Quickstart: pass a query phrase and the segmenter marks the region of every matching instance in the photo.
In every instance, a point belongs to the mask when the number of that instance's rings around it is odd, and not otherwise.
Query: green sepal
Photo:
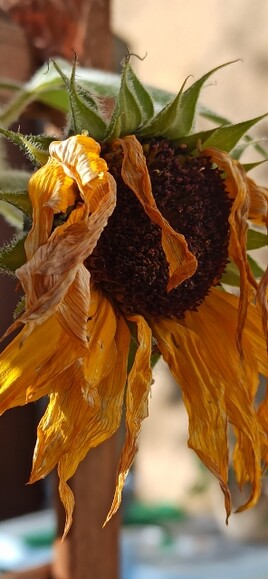
[[[27,191],[0,191],[0,200],[5,202],[20,210],[25,215],[31,218],[32,214],[32,205]]]
[[[0,214],[4,219],[5,221],[19,232],[23,231],[25,219],[23,213],[13,205],[7,202],[0,200]]]
[[[20,234],[15,236],[10,242],[0,249],[0,271],[14,275],[16,270],[23,265],[26,261],[26,257],[24,248],[24,244],[26,233],[22,234],[24,235]]]
[[[267,246],[267,234],[257,231],[253,229],[249,229],[248,231],[247,238],[247,249],[250,250],[258,249]]]
[[[208,148],[216,148],[228,152],[232,151],[241,138],[245,135],[246,132],[258,122],[267,116],[265,113],[264,115],[242,122],[235,124],[224,125],[220,127],[215,127],[211,129],[186,136],[180,139],[176,140],[175,145],[183,148],[188,152],[194,152],[192,151]],[[251,140],[249,137],[246,142],[243,151],[251,144]]]
[[[10,142],[19,147],[35,166],[39,166],[44,165],[47,161],[49,157],[49,147],[50,143],[54,141],[56,138],[45,136],[27,135],[23,135],[19,132],[15,132],[0,127],[0,133],[6,137]]]
[[[196,114],[198,99],[202,88],[207,79],[218,70],[237,61],[232,61],[219,66],[213,69],[207,73],[197,81],[188,89],[184,91],[184,87],[187,80],[183,83],[182,87],[176,97],[161,110],[155,118],[140,131],[140,134],[144,137],[164,136],[171,140],[177,140],[184,136],[189,134],[193,126]]]
[[[154,107],[151,97],[139,80],[133,71],[127,59],[122,71],[120,88],[111,120],[107,130],[106,140],[112,140],[118,137],[137,132],[138,128],[147,123],[154,115]]]
[[[99,114],[98,108],[96,103],[89,93],[81,86],[77,84],[75,79],[76,69],[76,63],[74,62],[70,78],[67,77],[58,65],[56,61],[54,61],[54,65],[58,73],[65,83],[69,97],[70,111],[70,119],[69,134],[80,134],[85,131],[88,131],[89,135],[98,141],[103,141],[106,131],[106,124]]]
[[[212,134],[210,134],[206,140],[202,142],[202,148],[210,148],[212,147],[228,152],[232,151],[236,145],[246,132],[261,120],[267,116],[267,112],[266,114],[260,116],[252,119],[235,124],[225,125],[215,129]]]
[[[31,218],[32,214],[32,207],[30,199],[27,190],[17,191],[4,191],[0,190],[0,200],[5,202],[17,208],[24,214]]]
[[[18,319],[24,312],[25,310],[25,296],[23,296],[19,301],[16,306],[14,311],[13,312],[13,318],[14,320]]]

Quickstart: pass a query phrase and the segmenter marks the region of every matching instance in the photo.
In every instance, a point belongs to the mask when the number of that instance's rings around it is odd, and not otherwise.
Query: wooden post
[[[97,448],[92,450],[81,464],[71,482],[71,486],[75,496],[75,508],[73,525],[69,534],[63,543],[59,537],[55,545],[55,555],[52,573],[53,579],[116,579],[119,575],[119,532],[120,518],[118,514],[111,520],[105,528],[102,527],[110,507],[112,501],[115,484],[116,463],[118,458],[116,450],[116,436]],[[59,535],[63,529],[64,515],[60,506],[59,515],[60,526]]]
[[[114,491],[117,457],[116,436],[98,448],[92,450],[79,468],[72,481],[72,487],[75,494],[76,503],[73,527],[65,542],[61,542],[60,538],[56,541],[55,558],[51,572],[54,579],[117,579],[119,572],[118,538],[119,534],[119,516],[114,517],[104,530],[102,526],[111,503]],[[9,77],[10,63],[14,61],[15,71],[12,78],[19,80],[28,79],[33,71],[33,63],[40,62],[50,56],[53,47],[53,56],[67,56],[69,51],[71,61],[73,57],[72,48],[77,52],[81,64],[107,70],[113,70],[113,41],[109,26],[110,8],[110,0],[69,0],[66,4],[65,18],[72,3],[77,15],[77,7],[81,8],[81,16],[80,29],[76,22],[75,28],[76,37],[68,39],[69,45],[55,32],[58,23],[58,34],[64,35],[64,29],[59,19],[53,17],[53,7],[61,9],[61,0],[57,2],[50,0],[40,1],[36,3],[22,0],[18,5],[18,10],[9,13],[22,27],[16,37],[16,45],[14,45],[12,35],[1,41],[3,48],[0,54],[9,54],[8,62],[0,60],[0,76]],[[48,11],[46,26],[52,26],[44,39],[52,38],[51,31],[53,31],[54,47],[50,40],[46,46],[43,42],[41,52],[35,42],[37,36],[29,30],[36,24],[34,10]],[[12,41],[12,45],[18,47],[18,40],[21,36],[22,42],[19,59],[12,59],[7,45]],[[49,576],[47,568],[38,570],[26,576],[40,578]],[[17,579],[25,575],[14,573],[11,579]],[[59,513],[59,536],[62,532],[61,517]],[[38,29],[38,43],[42,35],[42,30]],[[69,34],[72,27],[68,27]],[[62,4],[64,8],[66,0]],[[21,76],[20,70],[24,71]]]

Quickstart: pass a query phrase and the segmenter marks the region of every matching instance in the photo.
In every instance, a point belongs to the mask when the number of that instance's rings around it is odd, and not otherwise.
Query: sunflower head
[[[177,95],[159,106],[160,92],[146,90],[126,59],[113,112],[109,119],[84,86],[76,83],[74,65],[70,77],[55,63],[56,69],[69,97],[70,111],[65,137],[60,141],[39,137],[28,137],[3,129],[2,133],[25,149],[40,167],[31,177],[27,193],[2,192],[1,197],[25,213],[25,243],[21,237],[2,250],[0,264],[4,270],[14,270],[25,294],[24,310],[8,332],[24,324],[24,328],[2,355],[0,402],[1,411],[49,394],[49,405],[39,425],[31,481],[45,476],[57,463],[60,481],[60,493],[67,512],[66,531],[71,524],[73,497],[67,482],[87,452],[113,434],[119,427],[123,403],[126,407],[126,439],[122,452],[115,495],[108,519],[119,506],[123,484],[134,458],[142,420],[147,416],[152,367],[156,353],[163,356],[181,389],[189,418],[189,445],[218,479],[224,494],[227,518],[232,507],[228,484],[228,422],[232,425],[236,441],[233,462],[239,486],[250,481],[252,491],[244,508],[255,504],[260,494],[262,469],[267,460],[267,439],[266,398],[257,409],[255,405],[260,373],[267,374],[265,343],[267,339],[267,276],[248,255],[247,250],[264,246],[267,220],[267,191],[248,177],[247,170],[236,158],[250,140],[247,132],[261,117],[234,125],[223,120],[211,130],[194,132],[196,115],[201,112],[215,121],[217,117],[200,108],[199,95],[204,83],[219,68],[209,72],[187,89],[184,84]],[[32,355],[31,350],[36,340],[44,345]],[[226,289],[236,286],[236,295]]]

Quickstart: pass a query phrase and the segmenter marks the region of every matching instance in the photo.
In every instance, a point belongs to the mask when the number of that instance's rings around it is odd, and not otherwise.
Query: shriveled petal
[[[111,362],[111,343],[108,339],[106,348],[105,343],[97,341],[97,347],[105,351],[103,355],[110,367],[110,374],[98,382],[89,383],[90,377],[84,367],[83,360],[78,361],[67,371],[61,374],[54,383],[54,391],[51,395],[48,408],[38,427],[38,439],[34,455],[33,468],[30,483],[44,476],[58,463],[58,469],[60,480],[59,486],[61,498],[66,510],[66,521],[65,534],[67,533],[72,521],[73,499],[72,493],[67,483],[68,479],[73,475],[78,465],[92,447],[97,446],[112,435],[117,429],[120,423],[126,378],[128,353],[130,336],[129,331],[123,318],[118,318],[114,339],[113,358]],[[98,332],[95,338],[93,332],[92,339],[99,337]]]
[[[62,327],[72,336],[85,343],[87,342],[87,320],[90,303],[90,275],[87,269],[82,265],[77,268],[75,277],[67,292],[65,293],[64,298],[59,305],[56,313],[61,323]]]
[[[268,225],[268,189],[260,186],[255,183],[251,178],[247,176],[246,179],[247,185],[249,192],[250,198],[249,219],[258,225]]]
[[[258,304],[262,313],[262,320],[263,330],[266,337],[267,348],[268,350],[268,265],[265,273],[260,281],[256,296]]]
[[[86,221],[78,221],[64,227],[61,234],[52,235],[44,245],[40,246],[31,259],[15,272],[20,280],[25,292],[28,306],[25,312],[13,325],[10,330],[22,323],[28,324],[28,333],[50,316],[60,307],[64,313],[60,318],[66,330],[73,333],[75,329],[72,325],[71,312],[68,303],[73,300],[76,305],[76,312],[80,314],[76,327],[79,331],[76,335],[80,339],[85,340],[85,327],[89,302],[89,288],[84,297],[85,304],[80,304],[81,295],[80,284],[77,280],[85,280],[87,273],[79,270],[84,270],[83,262],[92,252],[115,206],[116,200],[115,181],[111,176],[107,176],[107,180],[95,181],[96,196],[98,200],[95,210]],[[66,304],[61,303],[68,291]]]
[[[261,315],[258,307],[253,304],[249,304],[247,314],[247,318],[244,330],[244,334],[246,341],[248,354],[255,357],[258,367],[258,372],[263,375],[268,377],[267,350],[262,325]],[[213,309],[218,321],[218,312],[222,312],[222,318],[225,318],[224,325],[230,332],[229,337],[232,336],[232,344],[230,344],[231,349],[234,342],[233,337],[237,320],[237,315],[239,298],[235,295],[212,288],[211,293],[212,297],[208,296],[206,300],[205,304],[210,306],[214,304]],[[232,327],[229,326],[229,320],[232,319]],[[254,382],[256,383],[257,378],[255,377]],[[202,307],[198,310],[202,312]],[[241,367],[240,362],[238,367]],[[244,365],[246,368],[246,363]]]
[[[233,202],[229,218],[230,228],[230,234],[229,253],[239,269],[240,273],[240,290],[239,313],[237,332],[237,341],[241,356],[243,352],[242,345],[242,336],[247,314],[247,307],[253,296],[251,289],[257,290],[257,283],[250,269],[247,257],[247,237],[248,225],[247,221],[249,217],[250,205],[250,193],[246,173],[242,166],[235,160],[230,157],[226,152],[211,148],[203,151],[203,154],[209,156],[225,174],[225,182],[228,193]]]
[[[169,279],[167,291],[170,291],[176,287],[182,282],[192,276],[196,270],[197,266],[197,261],[194,255],[190,251],[184,236],[176,232],[162,215],[157,207],[153,196],[150,179],[142,147],[135,136],[129,136],[119,139],[114,142],[122,147],[124,156],[121,170],[123,179],[127,186],[134,192],[150,219],[162,229],[162,245],[169,267]]]
[[[137,315],[127,318],[137,325],[137,331],[138,347],[132,368],[128,376],[126,395],[126,440],[121,455],[118,471],[118,475],[117,485],[113,501],[105,522],[105,525],[118,509],[120,505],[122,492],[126,477],[135,457],[137,450],[137,439],[139,435],[142,421],[148,416],[148,398],[152,380],[151,361],[151,330],[143,317]]]
[[[244,334],[244,359],[242,360],[236,346],[236,335],[238,298],[227,293],[214,289],[196,313],[187,313],[185,319],[188,328],[198,336],[203,354],[210,372],[218,377],[218,382],[223,386],[225,403],[228,420],[234,426],[237,440],[234,456],[234,466],[238,482],[241,486],[249,480],[252,486],[252,492],[247,502],[239,510],[255,505],[260,495],[261,485],[261,463],[260,428],[254,407],[254,399],[259,384],[258,367],[258,354],[262,359],[264,355],[265,341],[257,335],[255,341],[251,341],[251,332],[246,323]],[[252,312],[252,323],[254,316],[254,306],[250,306],[247,313]],[[260,355],[256,350],[259,344],[260,348]]]
[[[189,436],[188,445],[193,448],[203,462],[218,479],[225,497],[225,506],[227,519],[231,511],[231,500],[227,482],[228,478],[228,458],[227,421],[224,397],[224,388],[217,376],[210,371],[209,361],[204,354],[202,342],[196,334],[176,321],[163,319],[158,323],[152,325],[153,334],[157,341],[159,348],[175,379],[182,389],[183,396],[189,419]]]

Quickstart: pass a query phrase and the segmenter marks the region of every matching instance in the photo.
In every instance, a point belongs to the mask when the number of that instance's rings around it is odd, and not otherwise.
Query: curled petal
[[[268,225],[268,189],[260,186],[255,183],[251,178],[247,176],[246,179],[247,185],[249,192],[250,198],[249,219],[258,225]]]
[[[194,255],[190,251],[184,236],[176,232],[162,215],[157,207],[153,196],[150,179],[142,147],[135,136],[128,136],[121,139],[117,139],[115,143],[122,147],[124,156],[122,166],[122,177],[127,186],[134,192],[150,219],[162,229],[162,245],[169,267],[169,280],[167,290],[170,291],[176,287],[182,282],[190,277],[195,273],[197,266],[197,261]]]
[[[48,205],[49,201],[54,194],[54,192],[59,190],[64,183],[65,179],[65,175],[61,166],[53,160],[49,159],[48,163],[33,174],[29,182],[29,196],[32,204],[33,220],[33,224],[25,242],[25,248],[27,259],[31,258],[40,245],[47,242],[51,232],[54,214],[53,208]]]
[[[66,174],[77,183],[82,195],[85,185],[107,171],[107,165],[104,159],[99,157],[101,146],[93,139],[85,135],[76,135],[62,141],[55,141],[50,144],[49,151],[51,157],[61,163]]]
[[[256,296],[258,304],[262,313],[262,322],[264,334],[266,336],[267,350],[268,348],[268,265],[265,273],[260,281]]]
[[[49,317],[61,306],[60,318],[68,331],[73,332],[71,320],[71,313],[68,303],[73,300],[76,304],[76,310],[83,314],[83,320],[80,316],[78,321],[81,325],[81,332],[76,336],[85,340],[85,327],[89,302],[89,287],[84,296],[85,305],[77,304],[82,295],[80,287],[81,280],[89,277],[84,270],[83,262],[92,252],[107,222],[108,218],[114,210],[116,200],[115,181],[111,176],[107,176],[107,180],[95,182],[96,196],[98,200],[94,211],[87,220],[68,223],[48,239],[47,243],[39,247],[31,259],[15,272],[21,282],[25,292],[28,306],[24,314],[11,326],[10,331],[22,323],[28,324],[28,333],[32,332],[34,327]],[[68,295],[65,303],[61,304],[67,293]]]
[[[258,285],[251,271],[247,257],[247,239],[248,221],[252,207],[251,195],[253,190],[252,182],[249,181],[244,169],[237,161],[232,159],[226,152],[211,148],[203,151],[203,154],[209,156],[225,174],[225,182],[228,193],[233,202],[229,219],[230,227],[230,235],[229,254],[236,264],[240,272],[240,292],[239,311],[237,331],[237,343],[241,355],[243,355],[242,342],[242,336],[247,314],[248,305],[257,289]]]

